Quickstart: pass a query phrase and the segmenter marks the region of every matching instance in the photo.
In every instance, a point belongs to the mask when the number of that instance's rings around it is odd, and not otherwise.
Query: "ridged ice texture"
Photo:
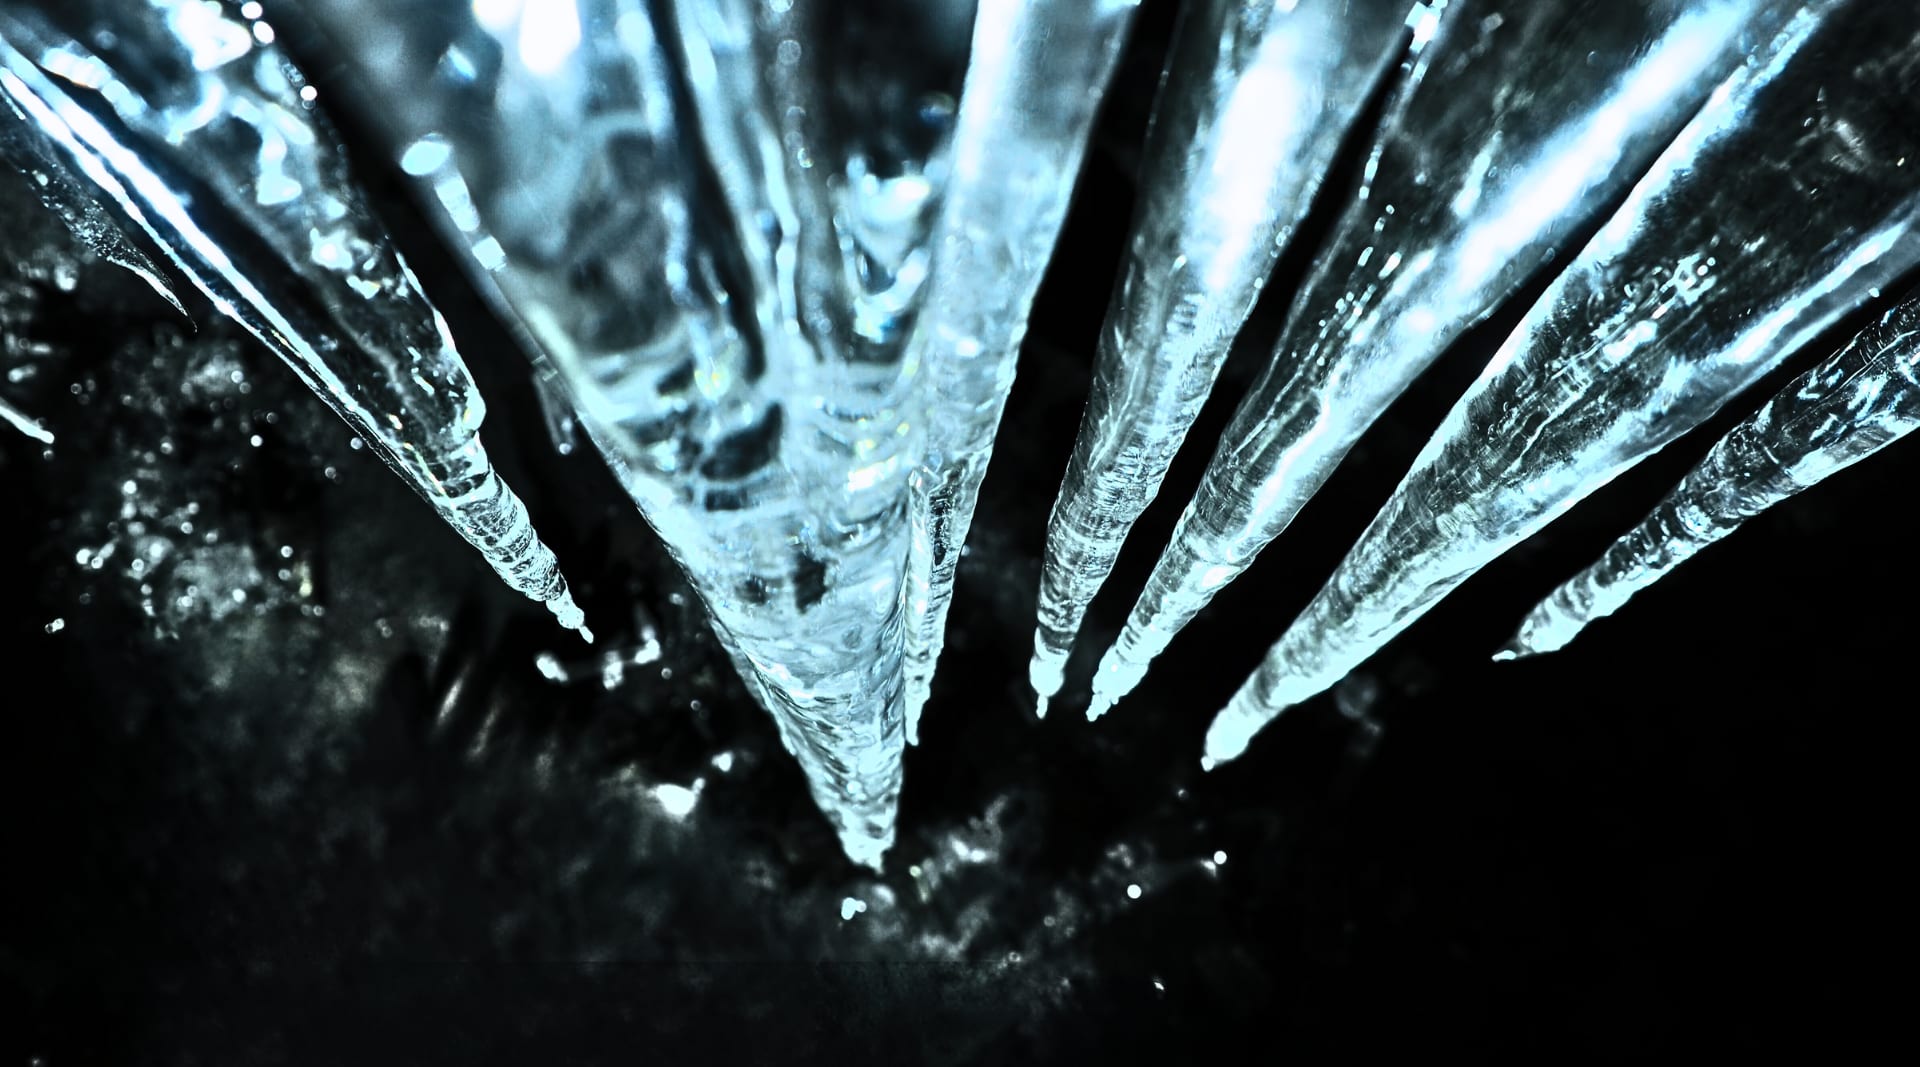
[[[933,267],[922,312],[908,343],[908,362],[923,374],[920,390],[931,406],[922,460],[910,476],[911,541],[906,582],[906,703],[909,734],[914,736],[941,649],[954,578],[1015,370],[1032,302],[1053,251],[1100,101],[1137,6],[1137,0],[981,0],[951,152],[951,174],[933,238]]]
[[[675,3],[678,43],[706,154],[729,211],[751,298],[755,331],[783,395],[805,400],[788,406],[782,461],[806,493],[825,538],[875,542],[881,526],[896,523],[916,411],[913,374],[904,362],[904,342],[928,268],[927,229],[940,164],[897,144],[915,121],[904,97],[895,100],[896,113],[849,130],[833,99],[837,66],[852,62],[864,25],[833,3],[752,0]],[[868,69],[866,91],[884,94],[901,72]],[[894,47],[911,52],[917,34],[909,27],[894,28]]]
[[[1628,600],[1757,514],[1867,457],[1920,428],[1920,296],[1911,296],[1855,338],[1841,351],[1796,380],[1722,439],[1639,525],[1615,542],[1598,561],[1558,588],[1529,613],[1498,660],[1554,651],[1566,646],[1591,621],[1614,613]]]
[[[880,60],[864,17],[920,18],[921,10],[854,17],[853,6],[810,2],[582,0],[554,5],[426,0],[399,10],[361,0],[308,0],[307,11],[357,57],[381,104],[402,165],[433,192],[440,227],[534,353],[568,385],[584,426],[699,591],[743,679],[774,718],[850,857],[874,866],[892,842],[902,758],[900,580],[906,553],[905,484],[917,415],[902,343],[926,268],[924,215],[937,179],[928,174],[944,72],[960,60],[927,52],[918,26],[892,34]],[[848,102],[841,83],[841,63],[878,98]],[[847,114],[870,107],[871,123]]]
[[[300,76],[274,45],[272,28],[204,0],[77,0],[52,6],[57,25],[22,3],[0,6],[5,89],[71,169],[91,182],[102,205],[148,236],[213,303],[274,350],[470,543],[511,587],[548,606],[563,625],[580,629],[583,623],[551,552],[537,538],[524,507],[494,471],[477,435],[486,410],[442,322],[357,192],[332,134]]]
[[[1367,428],[1450,344],[1567,248],[1596,214],[1619,200],[1755,41],[1770,39],[1799,5],[1781,0],[1658,0],[1646,3],[1457,0],[1447,5],[1393,102],[1356,193],[1293,305],[1269,366],[1241,403],[1122,633],[1095,673],[1093,715],[1137,685],[1151,660],[1292,521]]]
[[[1201,0],[1183,11],[1149,129],[1131,241],[1100,338],[1086,413],[1049,524],[1031,676],[1042,709],[1063,683],[1063,668],[1089,604],[1110,573],[1124,539],[1154,494],[1212,387],[1232,342],[1318,187],[1355,115],[1406,44],[1407,0],[1306,0],[1296,3]]]
[[[1920,157],[1920,11],[1910,5],[1863,0],[1811,5],[1718,90],[1600,232],[1542,297],[1439,429],[1340,567],[1212,724],[1206,754],[1214,763],[1238,755],[1256,731],[1286,708],[1330,686],[1476,571],[1649,453],[1692,428],[1879,286],[1920,260],[1920,186],[1913,169]]]

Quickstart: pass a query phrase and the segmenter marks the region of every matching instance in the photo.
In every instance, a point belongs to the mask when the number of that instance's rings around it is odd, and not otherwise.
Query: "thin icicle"
[[[1920,16],[1909,5],[1854,0],[1810,6],[1715,93],[1617,213],[1548,290],[1444,422],[1348,557],[1210,727],[1205,752],[1214,763],[1238,755],[1259,728],[1290,706],[1332,685],[1472,574],[1654,450],[1694,427],[1871,292],[1920,260],[1920,191],[1906,162],[1920,156]]]
[[[954,577],[1014,373],[1030,307],[1054,248],[1096,113],[1139,0],[981,0],[952,148],[950,180],[933,239],[933,267],[921,314],[908,343],[907,365],[924,376],[918,390],[931,406],[922,461],[910,476],[911,541],[905,582],[906,722],[913,738],[940,652]]]
[[[1359,188],[1314,273],[1295,301],[1269,367],[1241,404],[1118,640],[1095,673],[1093,714],[1133,689],[1154,657],[1291,522],[1371,423],[1457,338],[1560,254],[1592,217],[1618,200],[1741,59],[1750,41],[1770,39],[1799,5],[1783,0],[1539,3],[1535,0],[1457,0],[1442,13],[1437,30],[1394,102]]]
[[[46,445],[53,445],[55,436],[37,421],[19,410],[4,399],[0,397],[0,422],[4,422],[28,437]]]
[[[7,160],[20,169],[42,204],[88,249],[94,254],[136,275],[184,316],[185,310],[176,293],[152,260],[132,242],[100,203],[90,185],[73,171],[52,139],[13,101],[10,94],[0,93],[0,160]]]
[[[523,505],[494,471],[477,435],[486,410],[440,319],[350,181],[332,132],[316,112],[297,71],[273,48],[271,26],[232,17],[219,5],[186,0],[150,0],[144,3],[73,3],[60,9],[67,25],[83,25],[100,54],[26,10],[0,9],[0,87],[126,224],[143,231],[213,303],[275,351],[468,541],[510,586],[547,606],[561,623],[589,637],[552,554],[537,538]],[[123,79],[121,65],[139,71]]]
[[[1108,576],[1128,531],[1152,498],[1209,392],[1237,333],[1372,87],[1406,45],[1406,0],[1307,0],[1298,4],[1204,0],[1183,12],[1150,128],[1130,248],[1102,330],[1088,406],[1049,524],[1031,676],[1041,710],[1062,685],[1065,663],[1090,601]]]
[[[1844,349],[1801,377],[1723,437],[1641,524],[1613,544],[1600,560],[1558,588],[1529,613],[1512,642],[1495,659],[1507,659],[1559,650],[1593,620],[1612,614],[1633,597],[1708,546],[1734,532],[1744,521],[1862,460],[1920,427],[1920,295],[1913,295],[1851,341]]]

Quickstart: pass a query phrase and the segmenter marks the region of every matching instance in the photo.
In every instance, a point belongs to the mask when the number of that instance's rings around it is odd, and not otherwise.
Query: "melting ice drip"
[[[1920,257],[1920,13],[1876,0],[1340,0],[1187,0],[1154,110],[1131,243],[1101,338],[1087,414],[1050,523],[1031,678],[1046,707],[1091,600],[1186,435],[1275,260],[1316,194],[1338,214],[1261,378],[1245,399],[1118,642],[1095,673],[1092,715],[1124,696],[1178,632],[1290,522],[1372,421],[1463,332],[1532,280],[1558,276],[1437,433],[1350,556],[1207,733],[1208,761],[1230,759],[1282,709],[1331,685],[1473,572],[1666,441],[1686,432]],[[1055,246],[1094,118],[1132,17],[1131,0],[984,0],[971,4],[750,0],[285,0],[285,10],[345,46],[397,166],[421,185],[442,234],[529,355],[564,451],[576,419],[692,579],[742,677],[774,719],[851,858],[876,866],[892,840],[902,758],[929,693],[954,579],[1034,296]],[[0,1],[0,147],[83,241],[171,293],[131,232],[279,353],[516,586],[578,623],[557,569],[477,444],[481,405],[445,331],[346,173],[336,142],[256,3],[154,0],[47,5]],[[1741,427],[1634,533],[1530,617],[1517,648],[1546,649],[1763,505],[1877,448],[1915,424],[1910,302]],[[1352,188],[1319,188],[1346,137],[1371,144]],[[1377,130],[1353,129],[1376,86],[1386,92]],[[3,406],[0,418],[44,441],[46,428]]]

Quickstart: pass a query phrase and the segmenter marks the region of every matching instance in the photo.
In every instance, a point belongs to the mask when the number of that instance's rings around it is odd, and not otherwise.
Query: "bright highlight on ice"
[[[1637,527],[1621,537],[1598,561],[1556,589],[1523,620],[1512,642],[1494,657],[1502,660],[1555,651],[1570,643],[1591,621],[1613,614],[1632,598],[1705,548],[1735,531],[1744,521],[1872,455],[1920,428],[1920,294],[1912,294],[1839,352],[1794,381],[1757,412],[1730,431]]]
[[[1030,678],[1041,709],[1070,686],[1069,655],[1129,533],[1162,483],[1270,272],[1317,200],[1331,224],[1273,346],[1116,640],[1090,678],[1092,718],[1129,693],[1172,640],[1279,536],[1386,408],[1463,334],[1532,282],[1550,286],[1439,429],[1351,553],[1206,733],[1203,767],[1231,761],[1282,710],[1329,687],[1484,565],[1661,445],[1688,431],[1919,259],[1920,13],[1878,0],[1426,0],[1185,0],[1140,165],[1133,228],[1103,328],[1087,342],[1094,384],[1047,530]],[[956,576],[1028,324],[1136,11],[1133,0],[980,0],[965,34],[950,4],[867,4],[858,20],[830,0],[422,0],[288,0],[364,64],[337,92],[365,93],[373,138],[522,352],[558,452],[597,450],[695,585],[743,682],[773,720],[850,859],[877,868],[893,841],[904,755],[930,699]],[[486,409],[442,319],[419,288],[261,6],[174,0],[0,1],[0,152],[88,249],[140,276],[177,308],[180,279],[270,347],[514,587],[592,640],[554,558],[478,440]],[[1549,651],[1757,511],[1880,449],[1920,424],[1913,296],[1738,427],[1643,523],[1528,616],[1509,654]],[[638,650],[538,661],[548,679],[606,684],[661,653],[650,629]],[[663,814],[690,818],[699,782],[648,791]],[[0,421],[44,446],[54,430],[1,400]],[[1357,179],[1328,186],[1343,144],[1362,146]]]

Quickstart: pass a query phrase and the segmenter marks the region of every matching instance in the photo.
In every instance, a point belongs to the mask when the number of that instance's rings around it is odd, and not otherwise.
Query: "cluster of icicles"
[[[1739,523],[1920,426],[1920,294],[1885,298],[1920,257],[1920,8],[1886,0],[1185,0],[1147,138],[1131,240],[1099,342],[1088,408],[1050,521],[1031,678],[1044,714],[1093,597],[1182,444],[1265,280],[1313,201],[1336,213],[1262,374],[1240,405],[1126,625],[1093,676],[1092,718],[1121,700],[1180,631],[1286,527],[1374,420],[1464,332],[1531,284],[1552,281],[1438,429],[1350,553],[1206,733],[1208,766],[1236,757],[1266,722],[1338,681],[1469,576],[1644,457],[1689,431],[1861,305],[1877,303],[1875,322],[1742,423],[1637,527],[1532,612],[1503,656],[1550,651]],[[823,0],[425,0],[406,5],[313,0],[286,6],[344,44],[377,96],[396,163],[420,185],[443,235],[689,574],[749,687],[772,715],[852,858],[875,866],[892,841],[902,755],[926,701],[959,560],[1034,297],[1056,242],[1099,103],[1135,14],[1133,0],[979,0],[955,107],[933,107],[952,2],[864,24]],[[256,2],[125,0],[39,5],[7,0],[0,7],[0,146],[87,244],[175,296],[157,257],[278,353],[516,587],[580,625],[557,565],[477,443],[482,407],[450,338],[348,173],[320,107]],[[1321,187],[1343,143],[1367,146],[1351,188]]]

